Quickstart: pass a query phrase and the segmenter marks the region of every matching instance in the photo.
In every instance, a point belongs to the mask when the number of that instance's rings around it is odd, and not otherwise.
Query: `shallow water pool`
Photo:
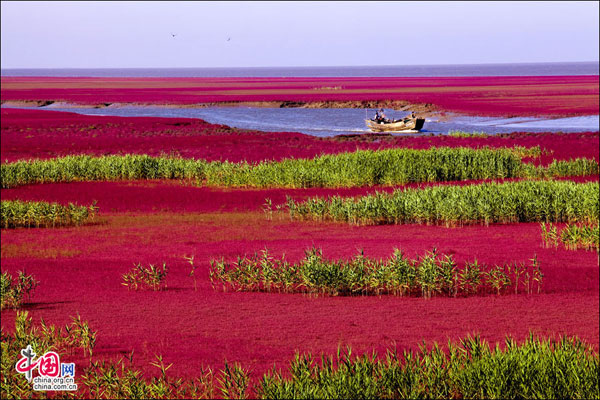
[[[67,111],[90,115],[134,116],[199,118],[211,123],[221,124],[243,129],[277,132],[300,132],[314,136],[327,137],[343,134],[362,133],[370,132],[365,125],[364,120],[374,115],[375,109],[368,110],[351,108],[329,109],[287,108],[225,107],[185,108],[146,106],[111,106],[98,109],[50,106],[41,108],[59,111]],[[517,132],[550,132],[599,131],[599,115],[552,119],[529,117],[501,118],[493,117],[478,117],[455,115],[450,120],[442,121],[431,118],[427,118],[421,134],[447,134],[452,131],[458,130],[466,132],[482,132],[490,134]],[[386,110],[386,115],[391,118],[400,118],[406,116],[409,112]]]

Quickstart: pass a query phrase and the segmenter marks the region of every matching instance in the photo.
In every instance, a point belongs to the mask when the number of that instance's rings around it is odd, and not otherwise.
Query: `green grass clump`
[[[499,149],[445,148],[441,147],[423,150],[407,149],[367,150],[331,155],[325,155],[311,159],[286,159],[279,162],[263,162],[255,165],[244,163],[233,164],[223,163],[209,165],[207,172],[207,184],[212,185],[265,187],[269,186],[288,187],[342,187],[403,184],[413,182],[429,182],[512,177],[517,176],[521,166],[521,159],[514,149]]]
[[[78,316],[64,327],[48,325],[42,320],[39,328],[34,326],[27,312],[17,312],[14,332],[9,334],[1,330],[1,376],[0,394],[3,399],[62,397],[109,399],[136,399],[221,398],[297,399],[380,398],[393,399],[416,398],[439,398],[462,399],[466,398],[547,399],[599,399],[599,358],[594,349],[577,338],[565,337],[542,339],[531,334],[521,345],[507,335],[502,349],[498,344],[493,348],[477,335],[464,337],[457,344],[449,341],[446,349],[434,342],[432,346],[422,343],[416,351],[389,349],[381,358],[375,353],[354,356],[350,347],[332,356],[296,353],[284,372],[274,368],[253,381],[248,370],[237,364],[225,363],[224,368],[215,374],[210,368],[198,367],[193,378],[176,378],[167,373],[173,364],[166,364],[160,355],[150,364],[158,369],[158,375],[149,378],[133,364],[133,353],[115,360],[94,360],[91,354],[96,342],[96,333]],[[85,356],[89,354],[89,363],[79,361],[76,366],[77,391],[66,393],[35,392],[31,383],[15,370],[15,363],[20,357],[20,351],[30,345],[38,357],[48,351],[57,351],[63,362],[82,349]]]
[[[542,238],[546,247],[558,247],[561,242],[567,249],[572,250],[582,249],[599,251],[599,240],[600,234],[598,222],[590,224],[568,224],[560,231],[551,223],[541,223]]]
[[[71,203],[65,206],[55,203],[12,200],[0,201],[1,212],[0,217],[0,224],[1,228],[36,227],[78,226],[93,220],[98,207],[95,206],[95,202],[89,206],[78,206]]]
[[[537,166],[527,163],[522,164],[521,170],[519,176],[525,178],[548,178],[557,177],[580,176],[590,176],[599,174],[599,167],[596,161],[584,158],[576,158],[578,159],[565,161],[566,160],[559,161],[555,160],[547,166]]]
[[[81,320],[81,316],[71,317],[71,322],[63,327],[48,325],[42,319],[39,327],[33,325],[32,320],[27,311],[17,311],[15,319],[15,329],[13,334],[7,334],[2,328],[1,339],[1,368],[2,378],[0,395],[2,399],[39,398],[46,398],[47,392],[39,392],[33,391],[33,384],[27,381],[24,376],[16,372],[15,365],[21,357],[21,351],[29,345],[36,354],[36,358],[41,356],[45,353],[51,351],[57,352],[61,356],[67,356],[77,350],[82,351],[84,356],[89,355],[91,358],[96,342],[96,332],[91,330],[87,322]],[[77,381],[81,370],[80,365],[76,365]],[[65,362],[64,358],[60,360]]]
[[[92,330],[86,321],[82,320],[79,315],[71,318],[71,322],[63,327],[46,324],[42,319],[39,327],[33,325],[32,320],[27,311],[17,311],[14,333],[6,333],[3,328],[1,335],[1,376],[0,394],[2,399],[43,398],[57,398],[55,393],[33,390],[33,384],[15,370],[15,364],[21,357],[21,351],[29,345],[36,354],[36,358],[49,351],[58,352],[62,362],[69,362],[75,353],[80,360],[77,364],[75,382],[78,386],[76,391],[59,393],[59,398],[136,399],[144,398],[163,399],[184,399],[188,398],[209,399],[216,398],[219,394],[225,398],[246,398],[249,385],[248,372],[237,364],[227,364],[219,374],[214,374],[210,368],[200,368],[195,371],[196,377],[192,379],[177,379],[166,374],[172,364],[166,365],[160,355],[150,364],[159,370],[158,376],[147,379],[142,371],[133,365],[133,351],[127,358],[121,357],[116,360],[92,360],[97,332]],[[89,363],[81,362],[80,352],[89,357]]]
[[[492,350],[488,344],[478,336],[468,336],[456,346],[449,342],[447,353],[436,344],[429,349],[423,344],[418,352],[404,351],[401,356],[395,351],[388,351],[384,358],[379,359],[376,354],[353,356],[350,349],[343,353],[339,351],[336,357],[321,356],[319,360],[308,354],[296,355],[289,368],[291,375],[286,376],[276,369],[262,377],[257,397],[269,399],[296,399],[377,398],[396,399],[417,398],[484,399],[489,398],[518,399],[543,398],[548,399],[571,398],[583,399],[599,397],[599,365],[597,353],[577,339],[562,338],[542,340],[531,335],[521,346],[507,336],[504,350],[497,346]]]
[[[448,132],[448,136],[454,137],[465,138],[486,138],[490,136],[490,134],[488,134],[482,131],[473,132],[469,132],[458,130],[451,130]]]
[[[140,262],[128,272],[122,275],[122,285],[126,286],[129,290],[138,290],[151,289],[155,291],[161,290],[165,285],[164,281],[168,273],[168,268],[164,262],[161,268],[151,264],[147,267],[144,267]]]
[[[223,260],[211,260],[211,268],[209,274],[213,286],[222,286],[223,290],[326,294],[335,296],[370,295],[420,296],[427,298],[438,295],[457,297],[489,292],[498,293],[533,293],[534,283],[539,294],[543,279],[543,274],[535,255],[530,265],[513,263],[508,265],[487,266],[474,261],[459,268],[451,256],[438,254],[435,249],[416,260],[407,259],[401,251],[396,249],[389,260],[377,260],[366,258],[362,252],[350,260],[331,261],[324,258],[321,249],[312,248],[306,251],[304,259],[296,264],[290,264],[284,258],[278,259],[270,257],[266,249],[259,255],[255,253],[253,257],[239,257],[235,263],[229,263]]]
[[[160,370],[159,375],[149,379],[145,378],[143,372],[133,366],[133,352],[126,358],[122,357],[114,361],[92,361],[82,377],[81,389],[78,394],[87,393],[81,398],[106,399],[212,399],[217,398],[218,386],[216,379],[233,379],[238,377],[247,378],[247,372],[236,364],[232,366],[226,365],[229,370],[229,376],[224,372],[216,376],[210,368],[200,368],[195,371],[196,377],[192,379],[177,379],[168,375],[167,371],[173,364],[165,365],[162,356],[155,356],[156,360],[150,364]],[[237,393],[234,388],[229,391],[221,389],[224,398],[245,398],[244,394],[247,389],[247,382],[244,382],[243,391]]]
[[[315,197],[302,202],[297,202],[288,197],[287,208],[292,218],[342,221],[354,224],[444,224],[449,227],[467,224],[513,223],[520,222],[598,222],[599,188],[598,182],[576,183],[569,181],[541,180],[498,183],[486,183],[466,186],[442,185],[423,188],[410,188],[395,191],[391,194],[379,192],[375,194],[356,198],[345,198],[338,196],[332,196],[325,198]]]
[[[540,146],[529,148],[517,146],[513,148],[452,148],[444,147],[421,150],[401,148],[374,151],[370,150],[319,156],[312,159],[286,159],[279,161],[265,161],[257,163],[218,161],[211,162],[173,157],[152,157],[145,155],[134,155],[94,157],[85,155],[69,156],[48,160],[35,160],[7,163],[0,165],[2,188],[9,188],[32,183],[140,179],[183,179],[194,180],[200,185],[243,187],[349,187],[379,185],[395,185],[416,182],[428,182],[526,177],[580,175],[598,174],[598,165],[595,160],[583,159],[564,161],[546,168],[522,163],[521,158],[540,155]]]
[[[104,181],[134,179],[187,179],[201,176],[206,161],[171,157],[153,157],[145,155],[137,155],[127,154],[96,157],[85,155],[66,156],[47,160],[32,160],[1,164],[1,174],[2,188],[8,188],[35,183],[86,181]]]
[[[32,275],[26,275],[23,271],[19,271],[17,277],[15,278],[8,272],[3,272],[0,276],[0,309],[11,308],[15,309],[20,307],[25,300],[25,296],[29,300],[32,292],[39,284]]]

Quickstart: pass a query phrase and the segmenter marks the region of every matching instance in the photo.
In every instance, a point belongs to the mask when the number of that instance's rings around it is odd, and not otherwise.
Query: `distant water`
[[[266,67],[244,68],[114,68],[92,69],[1,69],[2,76],[109,77],[441,77],[506,76],[547,76],[570,75],[599,75],[599,62],[562,62],[560,63],[527,63],[493,64],[445,65],[376,66],[303,67]]]
[[[368,132],[363,119],[372,117],[375,110],[344,108],[332,109],[282,108],[226,107],[188,108],[141,106],[108,107],[96,109],[80,108],[67,108],[51,105],[37,108],[59,111],[67,111],[89,115],[103,115],[131,117],[136,116],[199,118],[213,124],[222,124],[237,128],[273,132],[299,132],[320,137],[329,137],[343,134],[364,133]],[[599,115],[551,119],[528,117],[505,118],[491,117],[475,117],[458,115],[447,122],[434,119],[427,119],[421,134],[446,134],[454,130],[469,132],[481,132],[492,134],[515,132],[550,132],[599,131]],[[388,117],[397,119],[408,115],[407,111],[386,110]]]

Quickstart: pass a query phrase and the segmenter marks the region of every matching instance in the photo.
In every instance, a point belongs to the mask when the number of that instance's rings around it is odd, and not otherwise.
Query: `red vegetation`
[[[517,133],[502,137],[474,138],[458,138],[446,136],[398,137],[381,137],[367,136],[327,138],[318,138],[298,133],[270,133],[236,129],[221,125],[214,125],[198,119],[135,117],[86,116],[78,114],[41,110],[1,109],[1,125],[2,144],[0,154],[2,162],[33,158],[50,158],[72,154],[88,154],[95,155],[137,153],[157,156],[164,153],[180,155],[187,158],[202,158],[210,160],[249,161],[288,158],[310,158],[325,153],[334,153],[364,149],[378,149],[396,147],[427,148],[433,146],[483,146],[498,147],[519,145],[529,147],[537,145],[551,153],[541,157],[541,163],[547,163],[554,159],[567,159],[577,157],[599,158],[599,134],[595,132],[566,134],[536,133]]]
[[[452,228],[416,225],[355,227],[339,224],[290,221],[277,215],[269,222],[262,213],[162,213],[101,214],[97,225],[75,228],[2,230],[2,269],[14,272],[23,268],[41,282],[28,307],[36,322],[41,318],[59,324],[66,323],[69,316],[78,313],[99,331],[95,354],[101,357],[111,357],[134,350],[138,361],[147,368],[155,353],[163,354],[167,363],[174,363],[172,374],[192,376],[200,365],[222,366],[223,360],[238,361],[260,373],[273,366],[285,364],[295,351],[334,352],[338,345],[351,345],[358,351],[381,350],[395,343],[399,349],[414,348],[423,340],[444,342],[475,332],[492,341],[502,341],[505,334],[511,334],[521,341],[532,330],[543,335],[558,334],[578,335],[598,348],[598,258],[594,252],[543,249],[539,224],[522,224]],[[415,257],[436,246],[439,252],[453,254],[459,262],[476,259],[485,263],[526,262],[536,253],[545,275],[542,294],[487,296],[468,298],[400,298],[391,296],[343,298],[277,294],[227,293],[212,289],[208,279],[208,260],[223,256],[230,258],[268,247],[276,257],[285,253],[289,261],[298,261],[305,249],[313,245],[321,247],[328,258],[351,257],[361,247],[369,257],[389,257],[395,247],[405,250],[409,257]],[[138,262],[162,265],[163,260],[170,267],[165,292],[131,292],[121,285],[121,275]],[[183,255],[196,255],[198,283],[196,292]],[[2,311],[2,327],[12,330],[15,312]]]
[[[179,181],[139,180],[133,181],[99,182],[79,182],[33,185],[24,186],[10,189],[2,189],[2,200],[44,201],[55,202],[65,205],[72,202],[82,205],[88,205],[96,201],[101,213],[106,212],[131,213],[140,212],[174,212],[178,213],[197,212],[237,212],[258,211],[263,209],[266,197],[271,199],[273,207],[284,204],[288,195],[298,202],[316,196],[330,196],[337,195],[345,197],[362,196],[378,192],[391,192],[402,187],[421,187],[446,184],[459,185],[467,185],[485,182],[481,180],[409,184],[404,186],[386,187],[381,186],[350,188],[266,189],[229,189],[206,187],[196,187],[195,183],[183,184]],[[562,178],[578,182],[598,181],[598,176]],[[514,179],[496,181],[514,181]]]
[[[241,102],[287,101],[302,102],[391,100],[400,100],[415,103],[431,103],[443,110],[482,115],[589,115],[598,113],[599,103],[599,75],[592,76],[467,77],[339,78],[129,78],[1,77],[1,100],[64,101],[84,104],[121,103],[181,104],[224,102]]]
[[[501,341],[507,333],[522,341],[531,330],[542,335],[577,335],[599,349],[599,287],[598,260],[596,252],[544,248],[538,223],[450,228],[417,225],[356,227],[344,224],[292,221],[277,212],[270,221],[260,209],[267,196],[280,205],[288,194],[296,198],[330,194],[355,195],[393,188],[228,190],[187,186],[179,182],[137,181],[32,185],[1,191],[2,199],[41,200],[89,204],[96,199],[100,208],[95,224],[75,228],[2,230],[2,271],[25,270],[41,282],[26,307],[37,324],[42,317],[48,323],[62,325],[78,312],[99,335],[94,357],[111,358],[135,351],[135,361],[150,374],[158,371],[148,363],[161,353],[174,376],[194,376],[201,364],[219,368],[224,361],[241,363],[258,374],[274,365],[285,366],[295,350],[334,353],[339,345],[352,345],[356,351],[415,348],[422,340],[443,342],[477,332],[488,341]],[[599,133],[548,134],[512,134],[505,137],[474,138],[430,137],[394,137],[316,138],[297,133],[268,133],[239,130],[191,119],[97,117],[38,110],[1,109],[2,162],[33,158],[46,158],[69,154],[174,153],[185,157],[255,161],[291,157],[305,157],[365,148],[452,146],[538,146],[552,153],[541,156],[540,162],[577,157],[599,158]],[[398,98],[429,102],[458,111],[475,111],[490,115],[496,113],[585,114],[598,112],[598,77],[585,77],[279,79],[143,79],[2,78],[2,100],[16,99],[81,101],[89,103],[119,101],[184,103],[201,101],[290,99],[301,101],[353,98]],[[464,298],[335,297],[250,293],[224,293],[211,287],[208,277],[209,259],[223,256],[229,258],[269,248],[273,254],[296,262],[310,246],[322,247],[327,258],[352,257],[361,247],[369,257],[389,257],[394,248],[401,248],[412,258],[436,247],[440,253],[453,254],[459,263],[475,259],[488,264],[526,262],[536,254],[545,275],[542,294],[492,295]],[[128,291],[121,283],[121,276],[136,263],[161,265],[164,261],[170,267],[166,291]],[[3,310],[1,324],[4,331],[14,331],[15,311]],[[196,255],[197,292],[184,255]],[[317,90],[313,88],[343,86],[342,90]],[[598,180],[597,176],[576,180]]]

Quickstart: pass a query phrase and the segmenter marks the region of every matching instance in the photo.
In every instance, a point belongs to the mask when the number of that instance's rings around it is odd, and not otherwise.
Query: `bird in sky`
[[[229,42],[231,40],[230,36],[227,40]]]
[[[176,35],[177,34],[171,33],[172,37],[175,37]]]

